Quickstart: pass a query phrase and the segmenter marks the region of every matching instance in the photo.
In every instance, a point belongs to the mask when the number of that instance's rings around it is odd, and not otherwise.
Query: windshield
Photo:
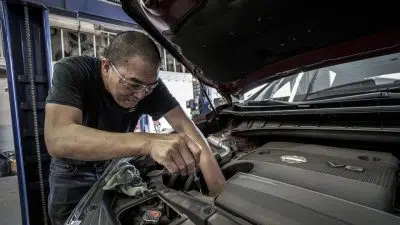
[[[276,80],[266,85],[262,91],[257,96],[253,96],[250,100],[257,101],[272,100],[288,102],[295,102],[319,99],[323,99],[375,90],[381,87],[400,85],[400,53],[388,55],[336,65],[315,70],[304,72]]]

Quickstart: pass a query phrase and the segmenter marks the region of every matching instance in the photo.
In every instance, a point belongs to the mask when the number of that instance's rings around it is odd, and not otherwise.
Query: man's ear
[[[107,76],[110,70],[111,70],[111,66],[109,60],[105,58],[101,58],[101,69],[103,73]]]
[[[161,72],[162,67],[161,63],[160,63],[157,68],[157,74],[159,74],[160,70]]]

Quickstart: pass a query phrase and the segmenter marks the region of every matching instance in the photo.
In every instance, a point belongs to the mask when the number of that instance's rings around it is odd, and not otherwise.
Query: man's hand
[[[175,134],[159,135],[151,141],[149,143],[147,146],[147,153],[157,162],[162,165],[166,167],[170,173],[179,173],[183,175],[187,175],[193,173],[196,166],[200,162],[201,146],[195,141],[190,137],[184,134],[180,133],[181,134]]]
[[[186,114],[180,106],[177,107],[169,111],[165,116],[168,122],[169,122],[176,132],[192,137],[201,147],[201,152],[199,164],[198,164],[200,168],[205,181],[209,190],[209,195],[216,196],[223,191],[225,179],[219,166],[217,162],[207,141],[201,132]]]

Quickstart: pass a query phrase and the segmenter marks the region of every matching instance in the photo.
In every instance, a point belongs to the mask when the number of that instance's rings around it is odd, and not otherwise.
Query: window
[[[63,28],[56,27],[52,27],[51,30],[51,39],[52,53],[53,53],[52,57],[53,61],[57,61],[65,57],[76,55],[79,55],[79,41],[84,42],[88,38],[83,34],[81,34],[81,40],[78,39],[78,32],[76,31],[71,30]]]
[[[86,32],[80,32],[79,31],[80,35],[78,35],[78,31],[59,27],[51,26],[51,34],[52,60],[57,61],[65,57],[81,55],[96,56],[96,57],[104,55],[105,50],[116,34],[107,31],[97,30],[92,33]]]
[[[95,56],[94,51],[94,43],[93,34],[88,33],[80,32],[80,37],[81,55],[84,55],[93,57]]]
[[[385,87],[388,85],[396,85],[400,84],[400,53],[371,58],[332,66],[310,71],[304,72],[276,80],[265,86],[261,93],[253,99],[257,101],[267,100],[274,100],[290,102],[294,102],[331,97],[376,90],[380,87]]]
[[[107,38],[107,34],[103,32],[102,32],[98,35],[96,35],[95,47],[96,51],[95,54],[97,57],[104,56],[104,52],[106,48],[108,45]]]
[[[167,70],[168,71],[175,72],[174,61],[175,61],[173,56],[171,54],[167,52],[166,54]]]
[[[4,54],[3,41],[0,41],[0,57],[4,57]],[[2,32],[2,26],[0,26],[0,37],[3,37]]]
[[[164,54],[164,50],[165,51],[162,46],[161,47],[158,43],[157,46],[159,50],[161,59],[161,63],[160,70],[165,71],[166,71],[167,67],[166,66],[166,58]]]
[[[53,62],[57,61],[65,57],[83,55],[98,57],[103,56],[107,47],[119,31],[117,30],[109,29],[99,25],[93,24],[93,32],[91,32],[90,24],[86,24],[86,28],[85,32],[82,31],[78,33],[78,31],[60,27],[58,26],[63,26],[62,23],[57,23],[57,26],[51,26],[51,32],[52,58]],[[179,62],[159,44],[156,43],[160,53],[161,61],[160,71],[164,71],[182,73],[186,73],[186,70],[183,65]]]
[[[175,59],[176,63],[176,68],[175,66],[176,70],[175,72],[182,72],[182,64],[180,63],[176,60]]]

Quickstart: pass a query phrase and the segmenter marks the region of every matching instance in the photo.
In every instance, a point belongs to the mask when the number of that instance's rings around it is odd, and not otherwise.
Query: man
[[[103,58],[96,58],[85,56],[76,56],[63,59],[56,63],[54,67],[52,86],[46,102],[45,131],[45,140],[48,151],[52,157],[49,181],[50,188],[49,199],[49,214],[53,225],[63,224],[75,206],[101,174],[106,166],[105,161],[110,159],[143,155],[150,156],[157,162],[163,165],[172,173],[188,174],[192,173],[196,165],[200,167],[211,194],[215,195],[220,193],[225,181],[217,163],[212,154],[210,148],[202,134],[188,117],[157,76],[161,62],[157,46],[145,35],[139,32],[129,31],[117,35],[110,44]],[[141,114],[149,114],[156,120],[164,116],[177,133],[173,134],[128,133],[134,129]]]

